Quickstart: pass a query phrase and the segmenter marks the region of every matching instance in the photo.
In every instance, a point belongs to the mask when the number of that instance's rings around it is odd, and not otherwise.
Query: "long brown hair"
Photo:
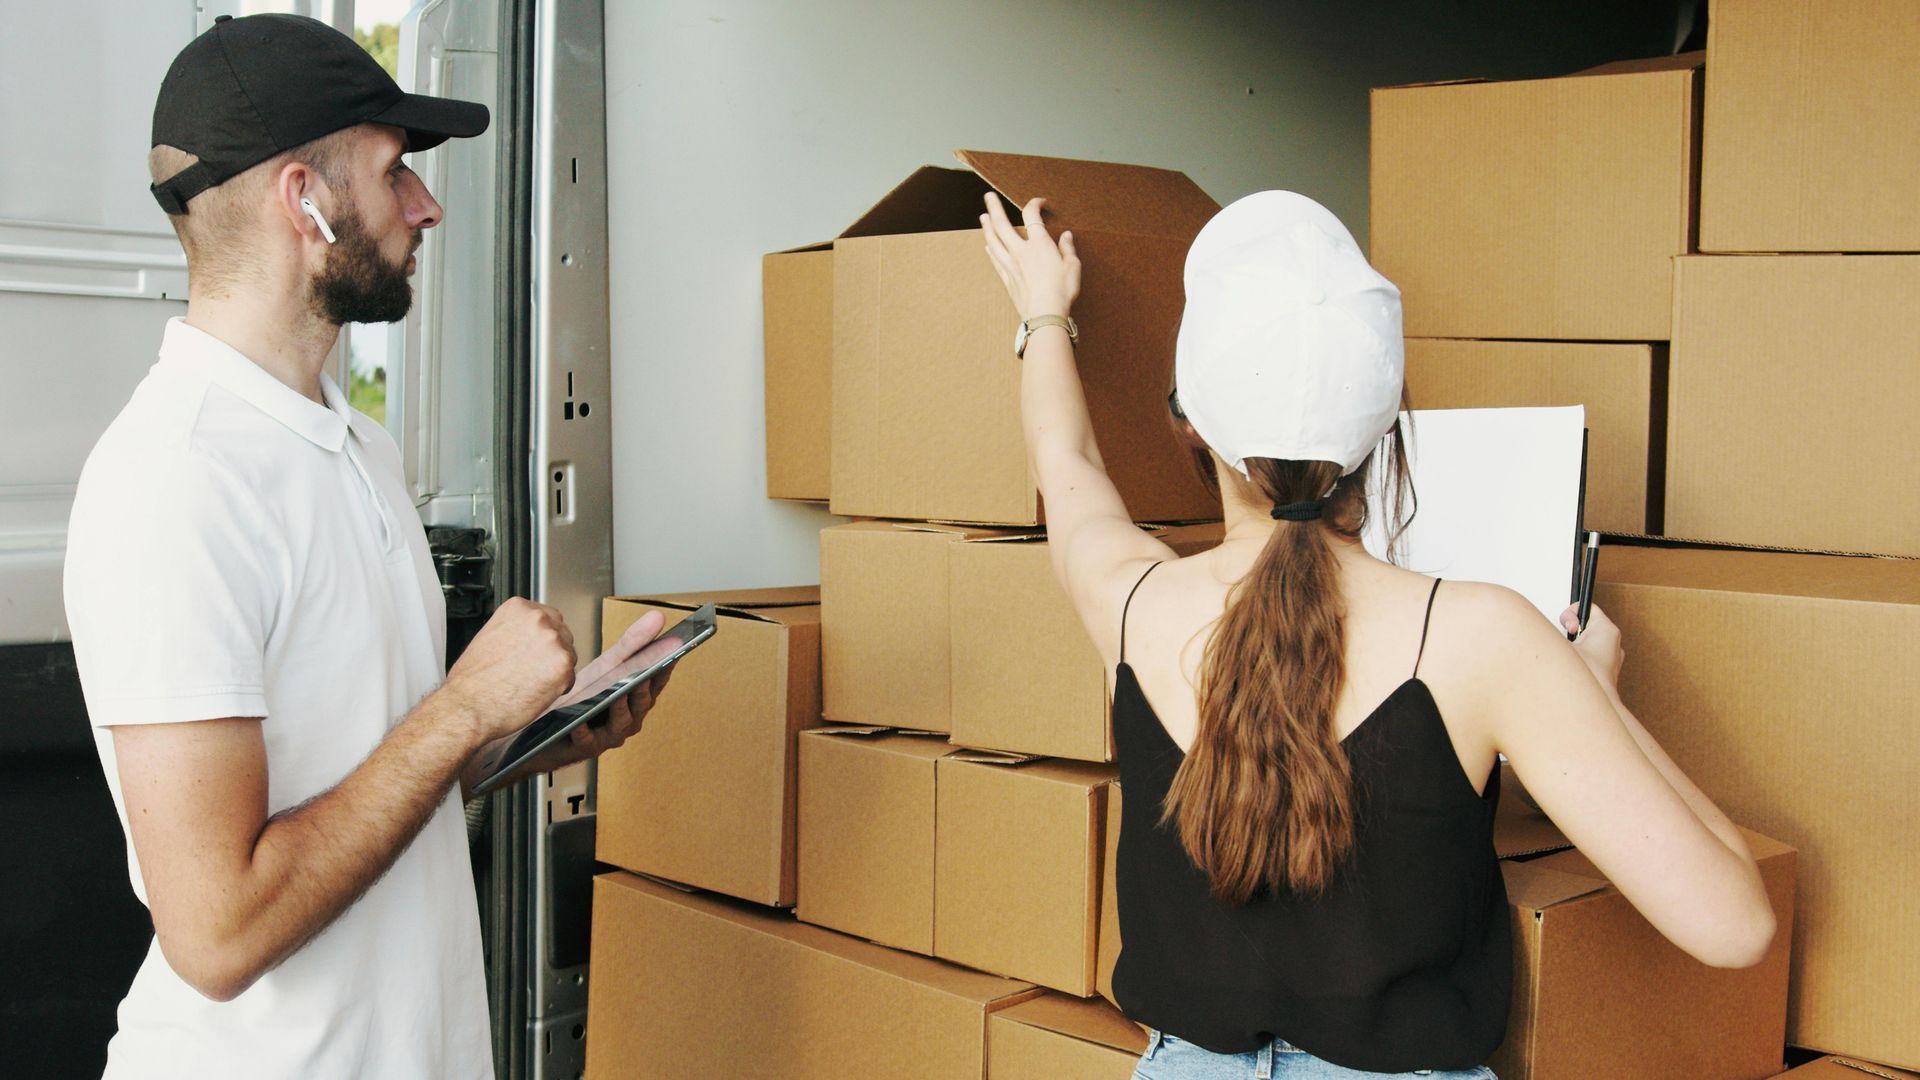
[[[1199,730],[1163,804],[1162,823],[1175,822],[1188,857],[1208,876],[1215,899],[1241,905],[1260,892],[1314,893],[1323,889],[1353,845],[1350,763],[1333,732],[1333,716],[1344,681],[1344,606],[1326,530],[1354,540],[1366,529],[1368,475],[1384,456],[1389,553],[1404,530],[1412,496],[1405,449],[1406,430],[1398,423],[1388,439],[1357,471],[1343,478],[1337,463],[1253,458],[1245,462],[1255,489],[1276,505],[1326,498],[1321,520],[1279,521],[1251,571],[1231,589],[1221,618],[1205,650],[1198,689]]]

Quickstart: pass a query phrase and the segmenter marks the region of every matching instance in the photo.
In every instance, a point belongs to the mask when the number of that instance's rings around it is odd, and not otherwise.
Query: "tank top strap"
[[[1424,654],[1424,649],[1429,633],[1432,609],[1441,580],[1436,578],[1430,591],[1425,614],[1423,619],[1422,634],[1417,653],[1412,675],[1417,677],[1420,662]]]
[[[1152,573],[1162,562],[1156,561],[1145,570],[1130,591],[1123,605],[1119,647],[1119,663],[1125,664],[1125,647],[1127,614],[1135,594],[1148,575]]]

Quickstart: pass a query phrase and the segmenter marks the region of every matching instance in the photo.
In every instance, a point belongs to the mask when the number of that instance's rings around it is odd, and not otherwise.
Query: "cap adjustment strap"
[[[211,171],[204,161],[197,161],[161,183],[150,185],[150,190],[162,209],[169,214],[188,214],[187,200],[217,184]]]

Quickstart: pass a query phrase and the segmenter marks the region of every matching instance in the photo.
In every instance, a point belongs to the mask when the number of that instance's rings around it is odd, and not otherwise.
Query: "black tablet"
[[[488,752],[479,765],[481,777],[468,794],[472,798],[488,794],[505,784],[514,771],[581,725],[601,715],[618,699],[638,688],[640,684],[662,673],[716,632],[716,605],[709,603],[694,611],[635,654],[640,656],[665,641],[678,642],[667,655],[640,669],[623,674],[618,668],[604,676],[600,687],[567,704],[548,711],[514,736]]]

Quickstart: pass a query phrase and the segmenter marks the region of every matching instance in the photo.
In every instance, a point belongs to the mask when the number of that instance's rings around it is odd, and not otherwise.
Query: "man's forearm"
[[[250,860],[226,910],[214,916],[214,932],[203,945],[218,955],[207,958],[226,997],[239,992],[318,934],[366,892],[408,846],[442,802],[476,747],[475,725],[456,695],[432,694],[401,722],[352,773],[322,795],[271,817],[255,843]]]

